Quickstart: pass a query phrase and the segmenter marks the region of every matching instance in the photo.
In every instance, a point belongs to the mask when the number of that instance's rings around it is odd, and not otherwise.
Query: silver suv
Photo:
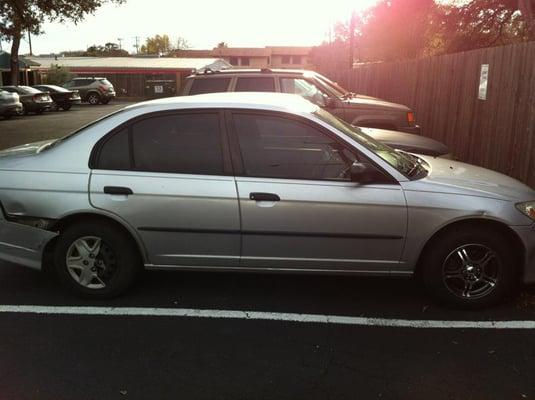
[[[88,102],[93,105],[100,104],[108,104],[110,100],[116,97],[116,93],[113,86],[106,78],[98,77],[78,77],[80,78],[75,78],[70,81],[65,83],[63,87],[70,90],[77,90],[79,93],[82,100]]]
[[[432,295],[457,306],[478,307],[493,304],[512,292],[518,282],[535,283],[535,192],[514,179],[489,170],[441,158],[419,157],[389,148],[299,96],[279,94],[224,94],[162,99],[129,106],[65,138],[0,151],[0,259],[40,269],[49,261],[63,283],[76,292],[93,298],[116,296],[130,286],[140,268],[169,270],[252,271],[420,277]]]

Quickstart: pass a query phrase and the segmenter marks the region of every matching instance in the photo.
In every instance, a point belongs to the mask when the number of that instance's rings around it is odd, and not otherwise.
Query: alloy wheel
[[[501,262],[494,251],[488,247],[481,244],[467,244],[459,247],[452,251],[446,258],[443,264],[442,271],[442,275],[443,281],[448,290],[456,296],[465,299],[475,299],[485,297],[495,290],[499,280],[501,266]]]

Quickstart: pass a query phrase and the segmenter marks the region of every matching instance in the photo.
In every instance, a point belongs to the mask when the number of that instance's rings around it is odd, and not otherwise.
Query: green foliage
[[[46,83],[61,86],[68,81],[72,79],[73,75],[68,68],[54,64],[52,64],[49,69],[46,76]]]
[[[126,50],[120,49],[118,44],[109,42],[103,46],[99,45],[94,45],[89,47],[85,53],[83,53],[83,56],[104,57],[126,57],[130,55]]]
[[[365,12],[356,16],[351,23],[338,22],[334,28],[334,41],[329,44],[324,44],[315,50],[315,60],[327,57],[342,57],[349,63],[350,43],[353,43],[354,61],[365,62],[402,60],[462,51],[531,40],[535,40],[535,30],[532,25],[532,19],[520,12],[519,8],[525,0],[435,0],[382,0]]]
[[[105,3],[110,2],[121,4],[126,0],[2,0],[0,3],[0,36],[12,42],[11,51],[11,66],[12,84],[18,84],[18,54],[22,33],[28,31],[35,35],[42,33],[42,24],[46,21],[55,21],[62,22],[71,21],[75,23],[79,22],[89,13],[93,12]]]
[[[151,38],[147,38],[145,44],[140,47],[140,52],[144,54],[152,54],[167,55],[177,50],[183,50],[188,48],[189,46],[188,42],[183,38],[179,37],[174,44],[171,40],[167,34],[162,35],[157,35]]]

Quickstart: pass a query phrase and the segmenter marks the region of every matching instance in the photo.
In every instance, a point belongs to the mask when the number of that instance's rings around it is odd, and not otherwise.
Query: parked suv
[[[116,97],[116,94],[113,86],[106,78],[100,77],[82,77],[78,78],[75,78],[63,85],[66,89],[78,91],[83,101],[88,102],[93,105],[100,104],[108,104],[110,100]]]
[[[380,99],[367,96],[358,95],[343,88],[329,79],[315,72],[303,70],[265,69],[238,70],[234,69],[217,71],[207,70],[187,76],[181,95],[192,95],[219,92],[280,92],[300,95],[354,126],[382,129],[366,132],[372,137],[395,148],[415,153],[435,156],[452,157],[447,146],[435,140],[419,135],[420,127],[416,124],[414,112],[407,106],[393,103]]]

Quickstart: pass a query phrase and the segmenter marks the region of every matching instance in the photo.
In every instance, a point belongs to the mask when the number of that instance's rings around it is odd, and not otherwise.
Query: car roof
[[[316,74],[314,71],[298,69],[274,69],[265,68],[261,69],[229,69],[217,70],[213,71],[208,69],[204,71],[196,72],[186,78],[201,77],[209,77],[213,76],[222,75],[226,76],[231,75],[263,74],[268,75],[272,74],[281,75],[312,75]]]
[[[125,109],[142,108],[183,109],[202,108],[234,108],[263,110],[282,111],[300,113],[311,113],[317,110],[318,106],[298,95],[281,93],[255,92],[222,92],[218,93],[203,94],[191,96],[181,96],[165,98],[147,101],[139,103],[127,107]]]

